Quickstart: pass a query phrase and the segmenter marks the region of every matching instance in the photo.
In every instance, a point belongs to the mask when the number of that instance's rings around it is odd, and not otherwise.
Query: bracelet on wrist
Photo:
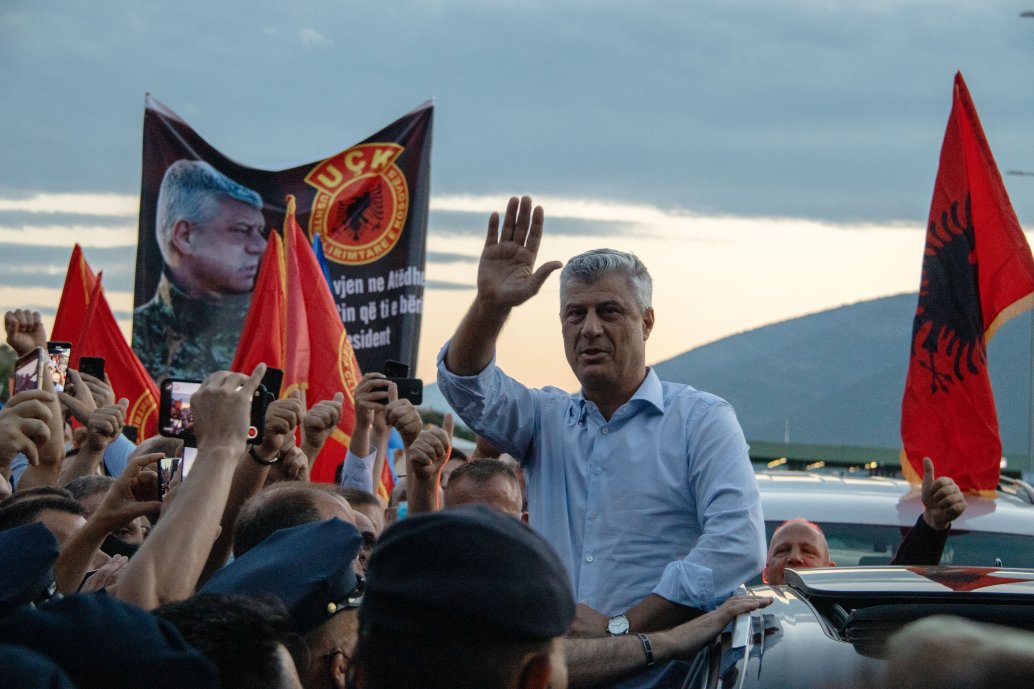
[[[646,667],[651,669],[655,664],[655,660],[651,642],[645,633],[639,633],[638,637],[641,641],[646,659]]]
[[[274,454],[272,458],[268,459],[260,457],[256,451],[255,445],[249,445],[248,453],[254,461],[265,466],[273,465],[279,461],[279,454]]]

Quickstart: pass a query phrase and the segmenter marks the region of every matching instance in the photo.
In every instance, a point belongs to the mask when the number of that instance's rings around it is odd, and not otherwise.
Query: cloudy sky
[[[149,3],[6,0],[0,8],[0,79],[5,91],[0,117],[0,307],[32,306],[53,312],[71,244],[80,240],[94,269],[105,271],[108,294],[125,322],[130,316],[144,93],[151,92],[224,153],[248,166],[277,169],[317,160],[357,142],[431,97],[436,101],[427,295],[419,374],[430,377],[434,353],[468,304],[485,216],[513,193],[530,193],[545,206],[548,232],[541,256],[562,259],[599,244],[634,250],[643,257],[656,279],[658,323],[648,354],[656,361],[735,332],[854,301],[917,289],[925,221],[956,70],[964,72],[1001,170],[1034,170],[1034,18],[1020,17],[1034,2],[757,0],[674,1],[408,0],[376,3],[339,0],[287,3],[225,1]],[[572,385],[560,349],[555,278],[539,299],[515,314],[499,358],[530,383]],[[1034,221],[1034,177],[1006,176],[1006,183],[1024,227]]]

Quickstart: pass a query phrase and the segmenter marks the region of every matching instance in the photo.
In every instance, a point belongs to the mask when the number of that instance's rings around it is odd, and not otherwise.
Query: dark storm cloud
[[[288,167],[323,157],[362,139],[431,96],[436,98],[433,189],[436,194],[528,193],[610,199],[728,214],[806,217],[834,220],[925,220],[956,69],[964,71],[1001,168],[1034,169],[1034,141],[1029,135],[1029,114],[1034,111],[1034,20],[1019,18],[1019,4],[881,1],[868,3],[703,1],[693,2],[427,2],[364,3],[323,0],[293,5],[234,2],[134,3],[13,0],[0,11],[0,75],[6,87],[0,122],[6,137],[2,189],[134,192],[138,187],[143,93],[150,90],[225,154],[255,167]],[[1034,216],[1033,180],[1006,178],[1021,218]]]

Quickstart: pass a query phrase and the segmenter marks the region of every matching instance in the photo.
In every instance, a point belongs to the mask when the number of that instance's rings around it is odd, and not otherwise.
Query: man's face
[[[639,386],[645,373],[645,342],[652,328],[654,317],[652,308],[641,311],[635,298],[629,279],[623,275],[609,272],[592,284],[572,281],[567,284],[561,311],[561,317],[565,351],[569,364],[584,389],[595,390],[622,389]]]
[[[245,294],[252,291],[258,271],[259,263],[267,242],[263,233],[264,219],[259,210],[245,203],[233,199],[216,197],[209,201],[210,217],[203,223],[178,222],[177,228],[186,223],[188,241],[176,242],[183,257],[180,270],[191,274],[183,281],[194,286],[194,296],[218,296],[232,294]]]
[[[823,535],[807,524],[793,523],[780,528],[774,535],[771,542],[763,579],[770,584],[784,584],[784,572],[787,567],[800,569],[804,568],[825,567],[830,565],[828,545]]]
[[[522,514],[522,496],[518,487],[511,481],[502,476],[492,476],[489,481],[482,483],[460,476],[450,481],[445,490],[445,508],[450,509],[464,505],[481,504],[487,505],[507,514],[520,518]]]

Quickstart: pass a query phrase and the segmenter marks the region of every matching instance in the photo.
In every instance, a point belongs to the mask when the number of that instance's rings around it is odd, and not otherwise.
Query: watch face
[[[619,615],[610,619],[608,625],[608,632],[612,635],[623,635],[628,633],[629,629],[629,623],[625,615]]]

